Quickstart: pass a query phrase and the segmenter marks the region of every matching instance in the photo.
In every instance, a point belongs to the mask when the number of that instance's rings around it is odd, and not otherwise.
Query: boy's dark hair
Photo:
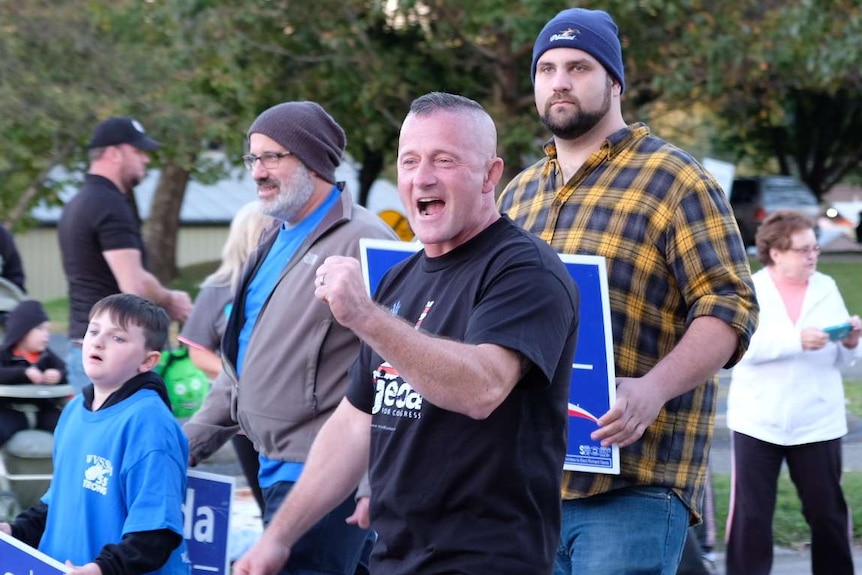
[[[127,329],[129,324],[137,325],[143,329],[145,338],[145,344],[147,351],[162,351],[167,341],[170,319],[165,310],[151,301],[133,294],[121,293],[111,295],[103,298],[92,306],[89,317],[91,320],[98,313],[106,312],[121,328]]]

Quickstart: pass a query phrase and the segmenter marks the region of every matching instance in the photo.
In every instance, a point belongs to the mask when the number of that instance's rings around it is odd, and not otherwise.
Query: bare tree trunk
[[[190,172],[171,161],[162,166],[160,179],[153,197],[150,213],[143,232],[147,253],[148,269],[165,285],[177,276],[176,252],[178,240],[179,224],[179,216],[187,184],[190,179]]]

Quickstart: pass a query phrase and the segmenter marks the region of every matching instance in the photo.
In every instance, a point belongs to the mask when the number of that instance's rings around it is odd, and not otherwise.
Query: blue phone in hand
[[[852,330],[852,324],[848,322],[824,328],[822,330],[829,335],[830,341],[838,341],[847,337]]]

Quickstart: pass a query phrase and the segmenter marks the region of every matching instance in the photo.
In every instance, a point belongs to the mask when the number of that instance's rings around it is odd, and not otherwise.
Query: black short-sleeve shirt
[[[139,222],[128,202],[128,198],[109,179],[93,174],[87,174],[82,188],[64,207],[58,227],[58,236],[68,288],[70,308],[69,338],[82,338],[85,332],[91,307],[102,298],[121,291],[107,262],[102,254],[106,251],[120,249],[140,249],[144,263],[144,246],[141,235]]]
[[[568,395],[578,318],[578,292],[561,261],[546,243],[515,226],[503,217],[479,235],[446,255],[429,259],[421,252],[387,273],[374,297],[378,302],[427,332],[471,344],[492,343],[518,351],[533,365],[504,402],[485,420],[477,420],[433,405],[400,376],[398,369],[363,343],[346,397],[355,407],[372,414],[370,469],[372,525],[379,533],[371,570],[389,575],[417,573],[461,573],[497,575],[551,572],[560,529],[560,484],[565,451]]]

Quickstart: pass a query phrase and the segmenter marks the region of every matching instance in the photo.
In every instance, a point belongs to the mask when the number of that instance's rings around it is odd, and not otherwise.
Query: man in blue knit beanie
[[[716,181],[689,154],[651,134],[645,123],[626,124],[620,106],[626,80],[617,26],[606,12],[576,8],[561,11],[544,26],[535,41],[531,69],[536,107],[542,121],[553,137],[544,144],[544,157],[518,175],[501,194],[498,207],[516,223],[546,239],[558,253],[602,256],[606,260],[614,353],[615,395],[590,436],[569,450],[619,450],[620,474],[563,471],[561,544],[555,561],[555,574],[676,573],[689,523],[700,521],[716,400],[716,371],[735,364],[745,352],[757,322],[757,306],[745,251],[728,200]],[[582,342],[592,339],[582,328]],[[575,384],[588,385],[575,374]]]
[[[600,10],[590,10],[579,8],[573,8],[562,11],[546,24],[538,36],[534,44],[531,71],[531,79],[535,80],[537,61],[547,50],[564,47],[577,49],[587,53],[598,61],[620,86],[621,93],[625,89],[624,67],[620,42],[618,38],[618,28],[608,13]]]

